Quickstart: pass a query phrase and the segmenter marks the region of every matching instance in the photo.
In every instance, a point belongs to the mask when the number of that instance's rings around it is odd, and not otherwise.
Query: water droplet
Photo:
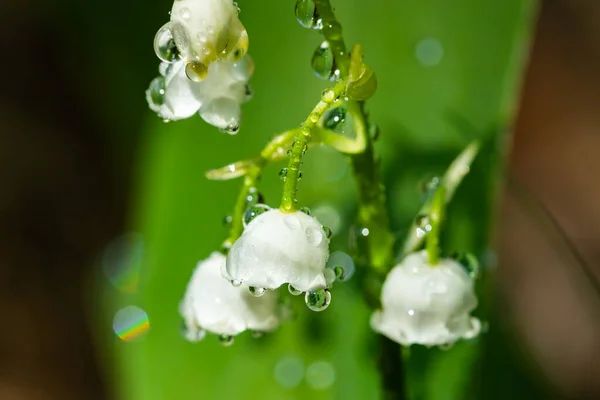
[[[322,226],[323,232],[324,230],[325,235],[327,238],[331,238],[333,233],[331,229],[327,226]]]
[[[438,65],[444,57],[444,50],[442,45],[440,41],[435,38],[426,38],[418,42],[415,49],[415,56],[420,64],[426,67],[430,67]]]
[[[241,118],[241,111],[240,104],[234,99],[227,97],[219,97],[202,106],[200,110],[200,115],[205,121],[214,126],[220,128],[224,133],[234,134],[238,132]]]
[[[219,336],[219,341],[224,347],[228,347],[232,345],[234,342],[234,336],[224,334]]]
[[[264,288],[262,288],[250,286],[249,288],[249,292],[252,296],[256,297],[260,297],[264,295],[266,291],[266,289]]]
[[[280,180],[281,178],[284,182],[287,176],[288,170],[287,168],[282,168],[283,169],[280,169],[279,174]]]
[[[271,209],[267,206],[263,204],[257,204],[253,206],[248,208],[244,214],[243,220],[243,224],[245,228],[254,218],[255,218],[259,215],[265,213],[265,212],[270,210]]]
[[[180,58],[181,56],[180,52],[175,42],[169,23],[166,23],[156,34],[154,40],[154,50],[156,54],[159,59],[165,62],[173,62]]]
[[[380,133],[380,129],[378,125],[374,124],[370,124],[369,127],[369,134],[371,138],[372,141],[376,141],[379,139]]]
[[[416,233],[417,237],[421,238],[428,234],[431,231],[432,227],[430,223],[430,219],[428,215],[418,215],[415,219],[415,223],[417,227],[416,229]]]
[[[310,208],[306,207],[302,207],[300,210],[301,212],[310,216],[311,215],[311,211]]]
[[[206,77],[208,72],[208,67],[204,64],[200,62],[190,62],[186,64],[185,71],[186,75],[188,79],[194,82],[199,82],[203,81]]]
[[[423,179],[419,184],[421,193],[425,195],[425,198],[429,198],[435,191],[439,186],[441,181],[439,177],[435,176],[434,177]]]
[[[220,249],[221,253],[226,254],[228,253],[232,246],[232,242],[229,240],[227,240],[223,242]]]
[[[351,256],[344,252],[338,251],[331,253],[329,258],[327,262],[327,268],[332,269],[336,275],[336,279],[343,282],[348,281],[354,274],[355,270],[355,266],[354,261]]]
[[[314,246],[319,246],[323,241],[324,235],[321,229],[312,228],[308,228],[306,232],[306,236],[308,243]]]
[[[295,7],[295,15],[300,25],[306,28],[315,28],[318,22],[319,18],[315,4],[313,0],[297,0]]]
[[[188,328],[185,323],[186,322],[183,322],[181,328],[181,335],[187,340],[193,343],[195,343],[203,340],[206,336],[206,332],[204,329],[200,329],[195,327],[193,328]]]
[[[295,288],[290,284],[288,284],[288,290],[292,295],[297,296],[303,293],[302,292],[302,291]]]
[[[479,275],[480,267],[479,262],[476,256],[471,253],[456,253],[451,256],[462,265],[467,272],[471,278],[476,279]]]
[[[297,178],[298,180],[302,179],[303,176],[302,171],[299,171],[298,174],[298,178]],[[306,151],[303,151],[303,155],[305,152]]]
[[[179,12],[182,19],[187,20],[191,17],[191,13],[189,9],[190,8],[184,7],[182,8],[181,8]]]
[[[340,24],[336,21],[331,21],[324,24],[322,24],[323,34],[324,36],[333,40],[340,40],[342,37],[342,28]]]
[[[319,119],[319,115],[315,113],[311,113],[309,116],[310,121],[315,124],[317,123]]]
[[[325,114],[324,123],[325,128],[339,132],[340,127],[343,133],[343,127],[346,117],[347,110],[345,106],[342,106],[331,109]]]
[[[311,63],[312,68],[315,73],[318,77],[322,79],[329,80],[332,76],[337,68],[335,62],[335,58],[328,42],[324,40],[315,51],[312,58]]]
[[[148,91],[150,100],[154,106],[162,106],[165,102],[165,78],[161,76],[154,78],[150,84]]]
[[[231,224],[233,220],[233,218],[230,214],[223,219],[223,224],[225,227],[229,227]]]
[[[288,215],[290,216],[285,217],[284,222],[286,226],[290,229],[295,230],[300,228],[301,227],[301,223],[297,216],[293,215]]]
[[[409,312],[407,312],[409,316],[413,316],[415,315],[415,311],[411,309],[409,310],[407,311]]]
[[[240,287],[242,285],[242,281],[240,280],[230,280],[231,284],[235,287]]]
[[[312,291],[306,292],[305,297],[305,302],[309,309],[313,311],[319,312],[325,310],[329,305],[331,301],[331,293],[326,289],[320,289]]]
[[[244,87],[245,92],[244,93],[244,101],[249,101],[253,96],[253,91],[252,87],[248,82]]]

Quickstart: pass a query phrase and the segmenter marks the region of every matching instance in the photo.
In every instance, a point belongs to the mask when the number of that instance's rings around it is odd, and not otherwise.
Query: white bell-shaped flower
[[[211,64],[206,79],[199,82],[190,81],[185,75],[185,61],[178,61],[170,63],[163,62],[159,69],[161,75],[152,81],[146,93],[147,100],[150,108],[165,120],[172,121],[187,118],[198,112],[203,119],[222,130],[232,134],[238,132],[241,115],[241,104],[248,100],[251,94],[248,82],[253,72],[253,62],[249,55],[238,62],[217,61]]]
[[[329,301],[330,292],[321,290],[330,286],[335,278],[333,270],[325,268],[329,254],[329,236],[316,218],[299,211],[286,213],[278,209],[271,209],[255,217],[246,227],[242,235],[233,245],[229,252],[223,275],[229,279],[235,280],[256,288],[275,289],[286,283],[291,285],[290,291],[298,293],[315,291],[315,308],[324,308]]]
[[[480,320],[469,315],[477,306],[473,280],[465,270],[457,261],[450,259],[441,259],[438,265],[432,266],[428,263],[426,250],[408,255],[390,271],[383,285],[381,296],[382,309],[375,312],[371,319],[371,325],[374,330],[403,345],[419,344],[429,346],[452,344],[460,339],[468,339],[477,336],[481,328]]]
[[[274,331],[279,324],[277,293],[269,291],[259,298],[251,296],[247,287],[242,286],[236,287],[222,276],[221,270],[225,263],[225,256],[218,252],[213,252],[208,258],[198,263],[189,283],[184,297],[180,305],[180,313],[184,320],[186,338],[191,341],[197,341],[202,339],[206,331],[220,335],[233,336],[247,330],[266,332]]]

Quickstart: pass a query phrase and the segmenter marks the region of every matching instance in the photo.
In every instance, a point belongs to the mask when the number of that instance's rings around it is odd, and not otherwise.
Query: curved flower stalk
[[[238,17],[239,8],[229,0],[176,0],[171,11],[171,21],[166,24],[157,32],[154,42],[155,53],[162,62],[160,69],[161,76],[153,80],[146,94],[150,108],[166,121],[188,118],[198,111],[205,121],[229,133],[238,132],[241,115],[240,105],[251,97],[251,90],[248,83],[254,68],[251,58],[247,56],[248,36]]]
[[[184,297],[180,305],[180,313],[184,319],[185,329],[185,337],[190,341],[195,342],[203,339],[207,331],[221,336],[224,344],[231,344],[232,337],[246,330],[251,330],[261,332],[269,332],[275,330],[279,324],[279,318],[276,292],[270,292],[258,299],[249,294],[247,287],[233,287],[221,274],[221,270],[225,263],[225,256],[218,252],[214,252],[206,259],[199,262],[190,280]]]
[[[226,263],[223,268],[222,275],[236,283],[248,284],[253,295],[262,295],[268,289],[274,289],[288,283],[290,292],[296,295],[306,292],[307,305],[312,309],[318,311],[326,308],[331,300],[328,289],[335,279],[334,271],[326,267],[329,254],[329,231],[320,224],[316,218],[299,211],[289,213],[285,213],[278,209],[271,209],[257,216],[249,222],[240,238],[232,246],[228,254]]]
[[[374,312],[371,319],[371,325],[374,330],[403,345],[421,344],[426,346],[449,345],[460,339],[468,339],[476,337],[481,329],[481,321],[469,315],[477,306],[473,280],[460,263],[451,259],[441,259],[437,265],[429,265],[427,252],[423,250],[409,255],[389,273],[383,285],[381,297],[382,309]]]

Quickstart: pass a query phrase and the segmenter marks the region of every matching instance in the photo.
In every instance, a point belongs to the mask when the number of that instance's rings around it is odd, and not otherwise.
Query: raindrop
[[[240,280],[230,280],[231,284],[235,287],[240,287],[242,285],[242,281]]]
[[[415,219],[415,223],[417,227],[416,230],[416,234],[418,238],[421,238],[431,231],[432,227],[430,223],[430,219],[428,215],[418,215]]]
[[[337,280],[344,282],[349,280],[353,275],[355,271],[355,265],[353,260],[351,256],[344,252],[336,251],[331,254],[327,262],[327,268],[331,268],[335,273]]]
[[[430,67],[438,65],[444,57],[444,51],[443,47],[441,43],[438,39],[429,37],[431,38],[426,38],[418,42],[415,49],[415,56],[420,64],[426,67]]]
[[[147,313],[139,307],[133,306],[127,306],[116,312],[113,321],[113,330],[120,339],[124,341],[131,341],[136,340],[144,336],[148,331],[150,327],[149,319]]]
[[[425,198],[429,198],[435,191],[439,186],[441,181],[439,177],[435,176],[434,177],[427,179],[423,179],[420,183],[420,187],[421,193],[425,194]]]
[[[290,215],[286,217],[285,216],[284,222],[285,224],[288,228],[293,230],[298,229],[301,227],[301,223],[299,219],[294,215]]]
[[[261,338],[263,337],[265,333],[261,331],[252,331],[251,334],[252,337],[256,339]]]
[[[308,28],[318,29],[317,27],[320,20],[317,11],[315,4],[313,0],[297,0],[295,7],[295,15],[297,19],[301,26]]]
[[[150,99],[153,105],[158,107],[162,106],[165,102],[165,88],[166,90],[165,82],[165,78],[161,76],[154,78],[150,84],[149,89],[149,93]]]
[[[227,97],[219,97],[202,106],[200,110],[200,115],[205,121],[214,126],[220,128],[224,133],[234,134],[238,132],[241,118],[241,111],[240,104],[234,99]]]
[[[325,128],[336,131],[337,128],[343,126],[346,116],[347,111],[345,106],[341,106],[332,109],[328,111],[325,115],[324,124]]]
[[[325,310],[329,305],[331,301],[331,293],[326,289],[320,289],[311,291],[305,293],[305,302],[309,309],[313,311],[319,312]]]
[[[297,296],[303,293],[302,292],[302,291],[297,289],[290,284],[288,284],[288,290],[292,295]]]
[[[323,241],[324,235],[322,231],[322,230],[314,228],[308,228],[306,232],[306,236],[308,243],[312,245],[313,246],[319,246]]]
[[[264,295],[266,291],[266,289],[264,288],[262,288],[250,286],[249,288],[249,292],[252,296],[256,297],[260,297]]]
[[[476,279],[479,275],[480,267],[479,262],[476,256],[471,253],[455,253],[451,256],[462,265],[467,272],[471,278]]]
[[[159,29],[155,36],[154,41],[154,50],[158,58],[166,62],[173,62],[180,58],[181,55],[175,42],[169,23],[166,23],[163,27]]]
[[[229,227],[231,224],[233,220],[233,218],[230,214],[223,219],[223,224],[225,227]]]
[[[280,169],[279,174],[280,180],[281,178],[284,182],[287,176],[288,170],[287,168],[282,168],[283,169]]]
[[[244,214],[243,220],[243,224],[245,228],[254,218],[255,218],[259,215],[271,209],[267,206],[263,204],[257,204],[253,206],[248,208]]]
[[[202,81],[206,78],[208,71],[208,67],[204,64],[200,62],[190,62],[186,64],[185,71],[187,78],[192,81],[197,83]]]
[[[203,329],[199,329],[195,327],[193,328],[188,328],[184,321],[181,327],[181,335],[187,340],[193,343],[195,343],[201,341],[205,338],[207,332]]]
[[[180,15],[182,19],[187,20],[191,17],[191,13],[189,9],[190,8],[185,7],[180,9]]]
[[[224,334],[219,336],[219,341],[224,347],[228,347],[232,345],[234,342],[234,337],[230,335],[226,335]]]
[[[335,58],[328,42],[324,40],[315,51],[312,58],[311,63],[312,68],[315,73],[319,78],[327,80],[331,78],[337,68],[335,62]]]
[[[323,232],[324,230],[325,235],[327,238],[331,238],[333,233],[331,229],[327,226],[322,226]]]
[[[303,207],[299,210],[303,213],[310,216],[311,215],[311,211],[310,208],[306,207]]]
[[[248,82],[244,87],[245,92],[244,93],[244,101],[249,101],[253,96],[253,91],[252,87]]]

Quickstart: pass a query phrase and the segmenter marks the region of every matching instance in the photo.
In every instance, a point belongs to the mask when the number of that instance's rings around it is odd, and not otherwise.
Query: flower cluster
[[[247,53],[248,45],[248,35],[238,16],[239,9],[229,0],[176,0],[173,5],[170,21],[157,32],[154,43],[155,53],[162,62],[159,68],[160,76],[152,81],[146,93],[147,100],[150,108],[166,121],[171,121],[188,118],[198,112],[205,121],[230,134],[238,133],[241,117],[241,105],[251,97],[251,89],[248,82],[253,73],[253,62]]]

